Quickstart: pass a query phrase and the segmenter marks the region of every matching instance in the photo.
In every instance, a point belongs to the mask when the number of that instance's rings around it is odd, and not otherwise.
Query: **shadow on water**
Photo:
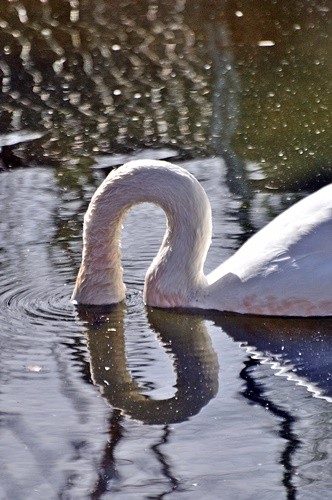
[[[25,130],[21,130],[21,131],[4,134],[0,134],[0,172],[9,169],[22,167],[26,165],[23,160],[23,159],[15,155],[13,148],[18,145],[25,143],[32,143],[32,142],[42,138],[45,134],[41,132],[32,132]]]
[[[108,439],[103,450],[101,461],[98,467],[98,478],[94,487],[90,495],[91,500],[97,500],[103,497],[104,494],[110,491],[117,491],[117,483],[120,483],[121,479],[118,469],[116,454],[116,446],[120,443],[124,433],[122,422],[124,417],[120,410],[116,409],[110,415],[109,422]],[[168,444],[171,433],[171,429],[169,425],[164,425],[156,443],[150,446],[151,453],[156,457],[156,461],[160,466],[162,476],[167,480],[168,488],[166,487],[164,492],[158,495],[158,500],[175,491],[181,491],[181,487],[180,482],[177,478],[172,469],[169,458],[164,452],[162,448]],[[156,498],[152,496],[148,498]]]
[[[97,500],[102,497],[103,494],[109,490],[110,483],[119,480],[119,474],[117,470],[115,454],[115,449],[117,445],[121,440],[123,431],[121,423],[123,416],[120,411],[115,409],[110,416],[108,424],[108,438],[102,453],[102,458],[98,467],[98,479],[95,486],[92,491],[90,497],[93,500]]]
[[[241,197],[244,203],[248,203],[250,199],[251,191],[248,181],[245,163],[235,151],[232,144],[236,130],[238,126],[240,110],[239,100],[240,86],[240,79],[235,67],[231,44],[227,26],[224,22],[220,24],[210,25],[207,27],[210,52],[213,63],[212,67],[213,73],[212,96],[211,141],[216,155],[223,158],[226,164],[227,170],[226,179],[230,192]]]
[[[212,62],[212,68],[213,80],[211,85],[212,95],[211,135],[211,142],[215,155],[220,158],[220,171],[225,167],[226,173],[224,181],[227,185],[230,192],[242,202],[237,211],[237,217],[243,230],[238,244],[244,243],[254,229],[250,217],[250,209],[253,196],[253,183],[249,181],[248,173],[245,162],[235,150],[233,144],[239,123],[240,111],[240,78],[236,68],[234,55],[227,23],[221,21],[220,24],[208,24],[207,29],[207,39]]]
[[[272,413],[276,417],[281,420],[279,434],[281,438],[285,440],[285,447],[280,458],[280,463],[284,469],[283,479],[282,482],[285,487],[287,494],[287,500],[294,500],[296,497],[296,488],[294,485],[294,475],[296,472],[296,468],[292,463],[292,457],[301,444],[301,440],[296,435],[293,429],[293,425],[296,421],[296,417],[289,412],[276,405],[268,396],[265,392],[264,387],[255,380],[251,373],[253,369],[259,365],[259,361],[255,359],[249,358],[239,376],[245,381],[245,388],[242,394],[252,404],[258,405]]]

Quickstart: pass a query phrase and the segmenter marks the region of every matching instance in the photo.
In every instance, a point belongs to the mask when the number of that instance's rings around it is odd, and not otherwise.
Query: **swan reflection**
[[[206,321],[211,320],[235,341],[243,344],[251,355],[259,360],[270,362],[274,368],[278,368],[290,378],[306,386],[316,395],[332,401],[332,319],[314,318],[301,319],[297,318],[282,318],[227,315],[212,313],[204,317],[151,308],[147,308],[147,318],[149,325],[172,360],[176,376],[175,394],[167,399],[157,399],[143,393],[143,389],[128,367],[128,360],[126,355],[125,326],[126,307],[123,303],[110,308],[79,308],[80,318],[85,321],[87,341],[90,355],[91,374],[94,383],[100,388],[100,392],[113,408],[119,409],[129,416],[146,424],[167,424],[185,421],[199,412],[218,393],[218,360],[206,327]]]
[[[226,315],[216,314],[213,319],[216,325],[220,327],[236,341],[243,343],[247,346],[252,355],[258,359],[269,362],[282,373],[302,385],[306,385],[311,392],[332,402],[332,318],[292,318]]]
[[[79,308],[80,316],[88,326],[86,333],[90,357],[91,373],[94,383],[98,385],[103,396],[114,408],[121,409],[125,414],[146,424],[165,424],[181,422],[198,413],[218,393],[218,377],[219,367],[216,353],[213,349],[210,337],[206,329],[204,320],[197,316],[189,316],[168,311],[147,309],[147,316],[150,326],[165,349],[168,355],[172,358],[176,375],[175,395],[167,399],[154,399],[142,393],[142,388],[128,368],[126,353],[124,323],[126,311],[123,303],[108,309],[106,314],[101,308]]]

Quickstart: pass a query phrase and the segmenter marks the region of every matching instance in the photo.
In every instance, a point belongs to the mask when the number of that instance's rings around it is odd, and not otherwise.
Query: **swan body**
[[[210,203],[204,190],[194,176],[184,169],[164,161],[137,160],[130,162],[111,172],[94,194],[84,219],[82,260],[72,298],[76,303],[99,305],[118,303],[125,298],[120,246],[121,228],[127,212],[135,204],[149,202],[159,205],[167,215],[167,229],[160,249],[147,272],[144,289],[144,299],[147,305],[165,308],[176,307],[210,309],[248,314],[287,316],[332,316],[332,184],[303,199],[281,214],[251,238],[233,255],[207,276],[202,271],[211,240],[212,228]]]

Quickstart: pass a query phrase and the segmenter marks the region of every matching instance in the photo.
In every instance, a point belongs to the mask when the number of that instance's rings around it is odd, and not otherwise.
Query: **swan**
[[[125,297],[120,243],[122,226],[126,214],[133,205],[144,202],[151,202],[161,207],[167,215],[167,229],[161,246],[146,274],[144,289],[144,302],[150,306],[164,308],[195,308],[247,314],[274,316],[332,316],[332,184],[326,186],[293,205],[254,235],[233,255],[208,275],[204,276],[203,267],[211,240],[212,230],[211,208],[207,195],[197,179],[185,169],[165,161],[151,160],[135,160],[127,163],[110,173],[93,195],[84,219],[82,259],[72,297],[74,303],[89,305],[103,305],[121,302]]]

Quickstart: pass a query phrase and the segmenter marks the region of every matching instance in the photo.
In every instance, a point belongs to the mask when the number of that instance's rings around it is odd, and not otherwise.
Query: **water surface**
[[[329,497],[331,489],[332,443],[332,325],[330,320],[252,318],[218,314],[182,314],[145,308],[142,299],[144,275],[161,242],[166,222],[161,211],[145,204],[130,213],[123,231],[123,261],[127,291],[126,303],[107,308],[75,308],[69,300],[81,257],[82,221],[89,199],[109,169],[129,159],[141,157],[170,158],[191,171],[204,186],[212,203],[214,231],[205,271],[213,270],[251,235],[288,206],[331,179],[330,53],[330,7],[326,1],[232,2],[179,1],[162,3],[98,0],[77,2],[25,0],[5,3],[0,13],[0,148],[0,383],[0,499],[166,498],[289,499]]]
[[[129,277],[126,305],[105,309],[75,309],[69,300],[81,248],[79,239],[66,240],[57,229],[57,218],[75,218],[78,202],[59,189],[53,169],[35,168],[1,174],[0,198],[7,215],[1,222],[0,310],[1,325],[1,498],[160,498],[167,494],[180,498],[217,498],[221,491],[226,498],[248,498],[248,494],[262,498],[309,498],[316,491],[329,493],[330,488],[331,446],[332,350],[331,321],[254,319],[219,315],[206,317],[159,311],[144,307],[141,294],[144,271],[160,241],[164,225],[163,213],[145,205],[130,215],[124,230],[124,264]],[[227,191],[222,173],[222,160],[192,161],[185,164],[202,182],[213,204],[215,237],[207,265],[208,269],[233,251],[235,234],[239,239],[243,230],[233,215],[239,204]],[[212,178],[205,175],[207,165]]]

